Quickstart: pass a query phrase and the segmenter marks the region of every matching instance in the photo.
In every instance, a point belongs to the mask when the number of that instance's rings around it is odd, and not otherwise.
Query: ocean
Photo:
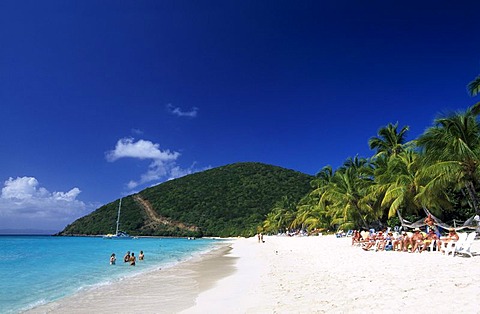
[[[204,252],[211,250],[219,240],[207,239],[190,240],[181,238],[143,238],[127,240],[108,240],[97,237],[12,236],[0,236],[0,274],[3,284],[0,294],[0,313],[18,313],[32,308],[76,293],[85,289],[90,289],[109,284],[132,276],[166,267],[170,267]],[[127,263],[123,263],[123,257],[127,251],[134,252],[137,258],[141,249],[145,255],[145,261],[137,261],[136,266],[131,266]],[[117,257],[116,265],[109,265],[110,256],[114,252]]]

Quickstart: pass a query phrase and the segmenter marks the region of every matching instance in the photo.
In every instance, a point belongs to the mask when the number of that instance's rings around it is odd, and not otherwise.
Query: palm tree
[[[384,193],[381,197],[381,207],[388,206],[388,218],[396,215],[397,211],[404,209],[409,213],[416,213],[420,211],[423,206],[428,207],[433,207],[436,203],[427,197],[428,194],[420,194],[427,180],[421,171],[422,165],[419,154],[412,150],[407,150],[395,156],[391,156],[388,162],[387,171],[376,177],[376,188],[377,192]]]
[[[340,225],[343,228],[352,228],[356,226],[361,225],[368,228],[367,217],[371,212],[371,209],[359,203],[364,196],[364,190],[373,182],[360,176],[355,168],[351,167],[349,168],[342,168],[336,171],[331,181],[326,188],[322,196],[320,201],[325,203],[329,214],[333,219],[332,223]]]
[[[424,153],[428,166],[425,170],[433,178],[429,187],[435,190],[444,189],[450,186],[457,190],[465,188],[472,202],[473,208],[477,214],[480,214],[480,208],[476,193],[476,186],[480,177],[480,171],[479,167],[480,159],[480,126],[477,120],[477,111],[475,106],[468,109],[464,112],[455,113],[449,116],[438,118],[435,120],[435,124],[416,140],[417,143]]]
[[[477,95],[480,91],[480,75],[468,84],[467,89],[468,92],[472,97]]]
[[[389,123],[386,127],[379,128],[378,135],[369,139],[369,146],[371,150],[376,149],[376,156],[386,154],[387,156],[396,155],[404,150],[404,145],[406,142],[406,134],[410,127],[405,126],[398,132],[398,122],[394,124]]]
[[[316,179],[313,181],[319,181],[322,183],[329,182],[331,177],[333,176],[333,170],[331,166],[329,165],[328,165],[324,167],[316,174]]]
[[[272,211],[268,213],[267,216],[262,225],[263,230],[268,233],[276,233],[279,229],[278,222],[277,222],[275,213]]]
[[[319,228],[329,228],[330,226],[331,219],[329,219],[328,214],[325,207],[319,201],[319,196],[314,194],[310,193],[302,199],[297,206],[297,210],[295,218],[292,223],[291,227],[296,228],[300,227],[309,231]]]
[[[353,158],[349,157],[339,169],[339,171],[342,171],[352,167],[356,173],[356,174],[362,177],[369,176],[372,172],[371,173],[372,168],[368,159],[362,157],[358,157],[358,155]]]
[[[292,223],[292,227],[296,228],[300,226],[304,227],[309,231],[316,228],[327,228],[331,227],[331,220],[326,209],[326,204],[321,199],[333,177],[333,171],[331,166],[324,166],[317,174],[315,179],[311,183],[313,190],[298,203],[297,208],[296,217]]]
[[[281,231],[288,229],[292,224],[293,220],[295,219],[296,205],[290,197],[284,196],[282,199],[276,202],[271,212],[268,214],[266,219],[263,224],[264,229],[270,232],[274,232]]]

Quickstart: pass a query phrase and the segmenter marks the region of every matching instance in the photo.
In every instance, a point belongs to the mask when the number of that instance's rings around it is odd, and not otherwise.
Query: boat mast
[[[118,210],[116,225],[116,233],[114,234],[118,235],[119,230],[119,226],[120,212],[122,200],[122,198],[120,198]]]

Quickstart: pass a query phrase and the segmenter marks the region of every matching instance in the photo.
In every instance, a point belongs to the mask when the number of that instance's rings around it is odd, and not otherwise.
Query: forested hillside
[[[312,176],[275,166],[258,163],[249,162],[228,165],[193,174],[146,189],[136,194],[123,198],[121,212],[120,229],[134,235],[181,236],[225,236],[252,235],[278,201],[285,196],[297,201],[311,191],[310,183]],[[80,234],[95,235],[114,233],[118,206],[118,199],[77,220],[63,230],[60,235]]]

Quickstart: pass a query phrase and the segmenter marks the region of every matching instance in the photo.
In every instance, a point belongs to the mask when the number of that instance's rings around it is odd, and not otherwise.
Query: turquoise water
[[[143,238],[127,240],[109,240],[91,237],[14,236],[0,236],[0,277],[4,286],[0,290],[0,313],[17,313],[58,299],[75,293],[82,290],[111,283],[130,276],[174,265],[204,251],[210,250],[219,241],[208,239],[198,239],[194,241],[185,239],[155,238]],[[127,263],[123,263],[123,257],[127,251],[134,252],[137,257],[140,250],[144,251],[145,261],[137,261],[136,266],[131,266]],[[117,259],[116,265],[109,265],[109,258],[112,253],[116,253]]]

